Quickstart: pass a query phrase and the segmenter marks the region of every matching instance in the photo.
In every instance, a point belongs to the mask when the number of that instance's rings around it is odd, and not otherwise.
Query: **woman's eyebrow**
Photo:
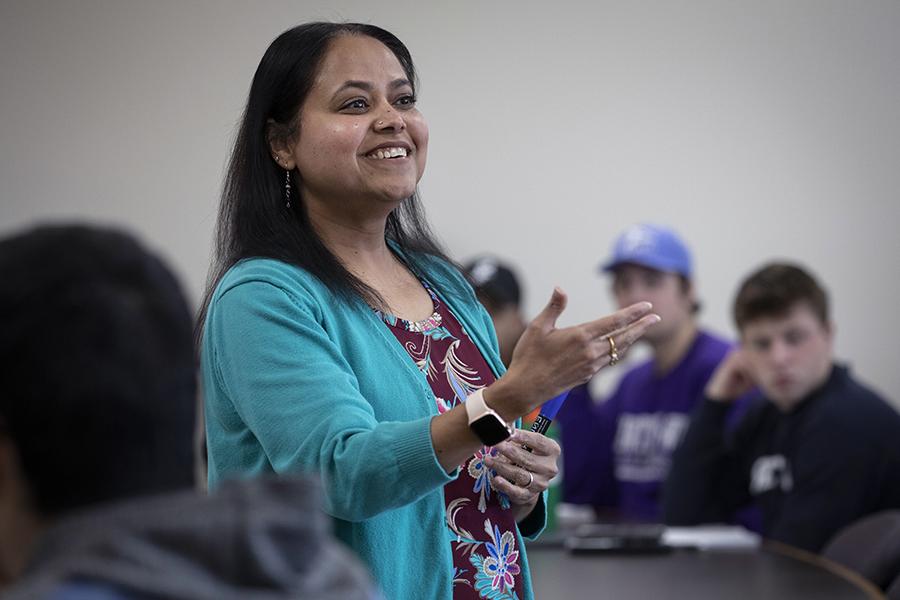
[[[349,88],[357,88],[369,92],[373,91],[375,87],[371,82],[360,80],[348,80],[336,90],[335,95],[340,93]],[[406,86],[412,86],[409,80],[405,78],[399,78],[390,82],[388,86],[391,90]]]

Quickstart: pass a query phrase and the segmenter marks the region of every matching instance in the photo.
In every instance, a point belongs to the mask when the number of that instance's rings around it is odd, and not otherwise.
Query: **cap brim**
[[[612,261],[601,264],[599,268],[599,272],[609,273],[624,265],[634,265],[651,269],[662,272],[673,273],[690,277],[691,273],[680,264],[674,262],[658,260],[650,260],[646,258],[631,257]]]

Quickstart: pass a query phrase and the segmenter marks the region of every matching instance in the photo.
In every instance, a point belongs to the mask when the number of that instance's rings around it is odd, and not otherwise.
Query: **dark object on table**
[[[575,534],[565,539],[565,546],[571,553],[652,554],[660,554],[669,552],[673,549],[662,542],[664,526],[659,524],[586,524],[577,528]]]

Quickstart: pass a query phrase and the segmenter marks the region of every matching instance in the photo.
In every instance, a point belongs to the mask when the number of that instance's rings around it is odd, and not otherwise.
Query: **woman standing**
[[[591,377],[658,320],[646,303],[577,327],[559,329],[554,325],[567,300],[558,289],[522,338],[504,375],[490,321],[465,281],[432,240],[420,211],[415,189],[426,165],[428,126],[416,107],[414,68],[407,48],[391,33],[371,25],[311,23],[286,31],[270,45],[256,72],[224,188],[218,231],[218,264],[206,304],[202,352],[211,486],[228,477],[310,471],[319,473],[336,534],[365,560],[388,598],[532,598],[522,536],[537,535],[545,522],[542,493],[555,473],[559,447],[551,440],[508,425],[556,394]]]

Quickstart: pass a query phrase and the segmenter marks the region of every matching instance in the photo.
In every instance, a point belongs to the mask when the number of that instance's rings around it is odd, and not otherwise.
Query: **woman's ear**
[[[282,168],[288,170],[293,170],[296,166],[292,151],[290,144],[290,136],[288,133],[286,125],[279,123],[270,118],[267,122],[266,135],[270,150],[274,161]]]

